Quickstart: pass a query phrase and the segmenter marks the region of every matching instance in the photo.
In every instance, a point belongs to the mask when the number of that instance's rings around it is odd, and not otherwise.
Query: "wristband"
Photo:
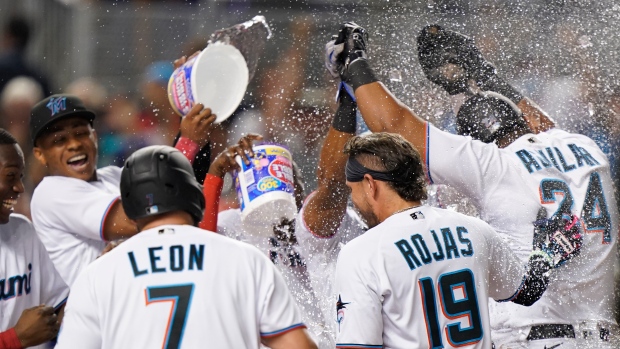
[[[184,154],[191,164],[193,164],[195,157],[200,149],[200,146],[195,142],[188,138],[181,136],[176,143],[175,148],[180,151]]]
[[[5,349],[22,349],[23,347],[20,340],[19,339],[14,328],[11,328],[6,331],[0,333],[0,348]]]
[[[199,228],[215,232],[217,231],[217,219],[218,215],[220,198],[223,187],[223,179],[217,176],[210,174],[206,174],[204,181],[203,193],[205,200],[205,209],[203,219],[199,224]]]
[[[333,119],[332,126],[334,129],[341,132],[354,134],[356,130],[356,115],[357,105],[350,95],[347,92],[343,90],[345,87],[341,85],[341,89],[339,92],[339,106]]]
[[[377,77],[376,77],[367,60],[363,58],[358,58],[351,62],[346,69],[345,75],[343,73],[343,80],[347,83],[351,85],[354,91],[361,86],[367,84],[374,82],[379,81]]]

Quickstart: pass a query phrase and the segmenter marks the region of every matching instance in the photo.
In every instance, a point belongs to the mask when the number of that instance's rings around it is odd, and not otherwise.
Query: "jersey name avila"
[[[568,172],[580,167],[587,165],[591,167],[600,164],[586,149],[575,144],[568,144],[568,148],[573,155],[575,159],[570,159],[562,153],[562,151],[557,147],[547,147],[543,150],[530,150],[522,149],[516,152],[517,155],[529,173],[541,170],[544,168],[549,168],[553,167],[562,172]]]
[[[429,230],[434,240],[428,243],[421,234],[411,234],[410,241],[402,239],[394,243],[406,261],[411,270],[412,270],[435,261],[437,262],[450,259],[464,257],[471,257],[474,253],[472,244],[470,240],[463,235],[468,233],[466,228],[462,226],[456,226],[456,233],[459,241],[457,242],[451,229],[447,227],[439,229],[440,235],[434,230]]]
[[[204,248],[203,244],[198,245],[190,244],[189,246],[177,245],[171,245],[166,252],[162,246],[154,247],[149,247],[146,252],[144,250],[142,256],[138,255],[137,260],[133,250],[127,253],[132,270],[135,277],[151,273],[174,272],[179,272],[187,270],[203,270]],[[139,265],[138,261],[144,262],[145,258],[144,254],[148,255],[149,262],[143,263],[145,265]]]
[[[0,300],[7,300],[16,297],[21,296],[25,291],[25,294],[29,294],[31,290],[31,281],[32,265],[30,262],[28,265],[28,274],[18,275],[12,276],[8,278],[0,279]]]

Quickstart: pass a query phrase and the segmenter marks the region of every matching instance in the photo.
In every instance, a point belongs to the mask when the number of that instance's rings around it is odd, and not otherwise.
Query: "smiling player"
[[[34,145],[33,151],[36,158],[47,168],[48,174],[34,191],[31,204],[33,222],[38,233],[57,269],[67,284],[71,285],[82,268],[99,256],[106,242],[137,234],[135,226],[130,223],[119,201],[120,168],[113,166],[97,169],[97,135],[92,126],[95,114],[85,108],[81,100],[72,95],[53,95],[43,100],[33,107],[30,121],[31,135]],[[181,138],[176,146],[190,159],[194,158],[195,152],[207,143],[209,131],[215,117],[209,109],[202,109],[202,105],[196,105],[183,120],[181,126]],[[181,149],[186,144],[193,144],[194,153]]]

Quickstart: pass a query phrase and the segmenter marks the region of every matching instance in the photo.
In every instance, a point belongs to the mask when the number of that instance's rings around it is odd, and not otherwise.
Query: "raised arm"
[[[252,143],[258,140],[262,140],[262,136],[255,134],[248,134],[240,139],[238,143],[227,148],[218,155],[211,164],[204,181],[203,194],[205,198],[205,212],[202,220],[199,224],[199,228],[215,232],[217,231],[217,219],[220,196],[223,188],[223,180],[226,174],[234,170],[241,170],[235,159],[237,155],[241,157],[246,164],[249,164],[249,158],[254,156],[252,149]]]
[[[434,83],[440,86],[451,95],[462,93],[474,93],[478,90],[496,92],[508,98],[521,109],[523,118],[534,133],[543,132],[555,126],[554,122],[542,109],[531,100],[523,95],[497,74],[496,68],[484,58],[472,39],[458,32],[442,28],[438,25],[429,25],[422,29],[417,38],[419,62],[426,77]]]
[[[369,129],[374,132],[388,132],[399,133],[414,145],[420,153],[425,154],[426,126],[426,121],[418,117],[405,105],[396,98],[376,77],[367,59],[366,49],[368,37],[365,29],[354,23],[346,23],[341,26],[338,37],[327,45],[329,50],[330,45],[336,46],[335,53],[326,55],[326,65],[333,75],[338,74],[340,78],[350,86],[354,92],[357,100],[358,107]]]
[[[317,171],[318,181],[318,187],[314,194],[310,196],[304,205],[303,220],[310,231],[319,236],[328,237],[335,234],[342,220],[345,213],[349,194],[349,190],[346,184],[345,169],[347,158],[343,151],[345,143],[355,134],[356,126],[356,105],[353,99],[346,91],[345,87],[341,85],[339,102],[339,106],[322,148]]]
[[[358,107],[366,123],[371,131],[376,132],[387,132],[398,133],[414,145],[415,148],[422,154],[426,154],[426,122],[417,116],[405,105],[401,102],[380,82],[375,82],[363,85],[354,90],[358,103]],[[355,61],[351,66],[355,70]]]

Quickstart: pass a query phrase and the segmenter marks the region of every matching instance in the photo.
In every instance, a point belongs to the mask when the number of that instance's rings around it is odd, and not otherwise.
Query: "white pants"
[[[598,349],[620,349],[620,331],[617,324],[590,322],[584,322],[578,325],[573,325],[575,332],[575,338],[553,338],[534,340],[527,340],[527,336],[531,327],[516,329],[497,331],[493,331],[493,339],[496,349]],[[601,327],[609,331],[609,335],[606,340],[600,339]]]

